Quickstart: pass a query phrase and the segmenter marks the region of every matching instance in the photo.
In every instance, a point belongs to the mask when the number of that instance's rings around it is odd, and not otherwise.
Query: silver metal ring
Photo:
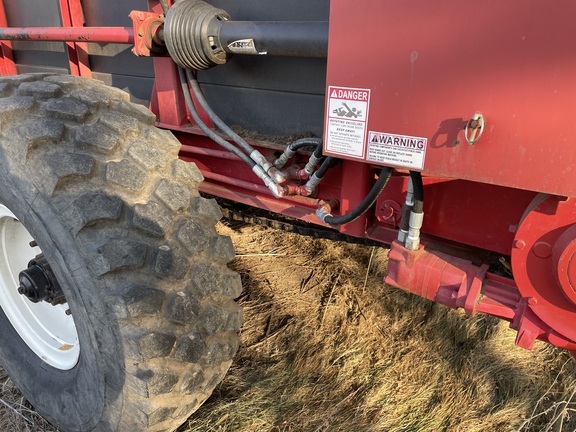
[[[485,118],[481,113],[477,112],[470,118],[466,124],[464,131],[466,140],[469,144],[473,145],[479,140],[483,133],[485,128]],[[475,126],[471,127],[474,122],[477,122]]]

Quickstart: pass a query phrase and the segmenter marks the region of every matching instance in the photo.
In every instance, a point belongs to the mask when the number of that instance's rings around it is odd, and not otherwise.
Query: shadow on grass
[[[245,288],[240,300],[245,310],[242,346],[227,377],[203,407],[193,415],[180,431],[498,431],[574,430],[576,424],[569,414],[573,404],[567,403],[574,385],[574,364],[569,353],[539,344],[532,353],[514,346],[515,333],[505,323],[483,315],[470,318],[463,314],[383,285],[382,281],[386,270],[386,250],[305,238],[257,227],[245,226],[225,233],[234,237],[239,256],[234,263],[235,269],[241,273]]]

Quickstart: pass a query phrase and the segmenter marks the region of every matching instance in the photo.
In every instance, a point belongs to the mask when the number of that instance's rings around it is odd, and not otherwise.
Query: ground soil
[[[229,225],[221,222],[219,230],[233,237],[238,255],[232,265],[242,275],[244,290],[238,301],[245,307],[242,345],[230,372],[206,404],[180,428],[178,432],[319,431],[467,431],[572,431],[576,429],[575,406],[576,385],[575,364],[570,353],[540,343],[530,352],[514,346],[515,333],[503,322],[481,315],[470,318],[464,314],[385,286],[382,281],[386,273],[387,252],[385,248],[362,246],[309,238],[250,225]],[[7,376],[0,380],[0,431],[54,431],[33,410],[14,387]]]

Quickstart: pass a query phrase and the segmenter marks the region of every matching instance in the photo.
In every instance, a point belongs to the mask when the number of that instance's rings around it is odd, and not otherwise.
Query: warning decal
[[[427,144],[427,139],[425,138],[400,135],[370,131],[368,141],[368,151],[367,160],[387,165],[393,165],[413,169],[423,169]]]
[[[326,149],[327,151],[353,157],[364,158],[368,113],[370,102],[370,89],[349,88],[329,86],[328,91],[328,95],[329,99],[326,126]]]

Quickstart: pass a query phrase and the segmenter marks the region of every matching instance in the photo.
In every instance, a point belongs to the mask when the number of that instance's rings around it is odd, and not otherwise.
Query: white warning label
[[[370,103],[370,89],[349,88],[329,86],[328,91],[329,100],[326,127],[326,150],[331,152],[353,157],[364,158],[367,127],[368,112]]]
[[[427,139],[425,138],[370,131],[368,139],[368,151],[367,160],[370,161],[413,169],[423,169],[427,145]]]

